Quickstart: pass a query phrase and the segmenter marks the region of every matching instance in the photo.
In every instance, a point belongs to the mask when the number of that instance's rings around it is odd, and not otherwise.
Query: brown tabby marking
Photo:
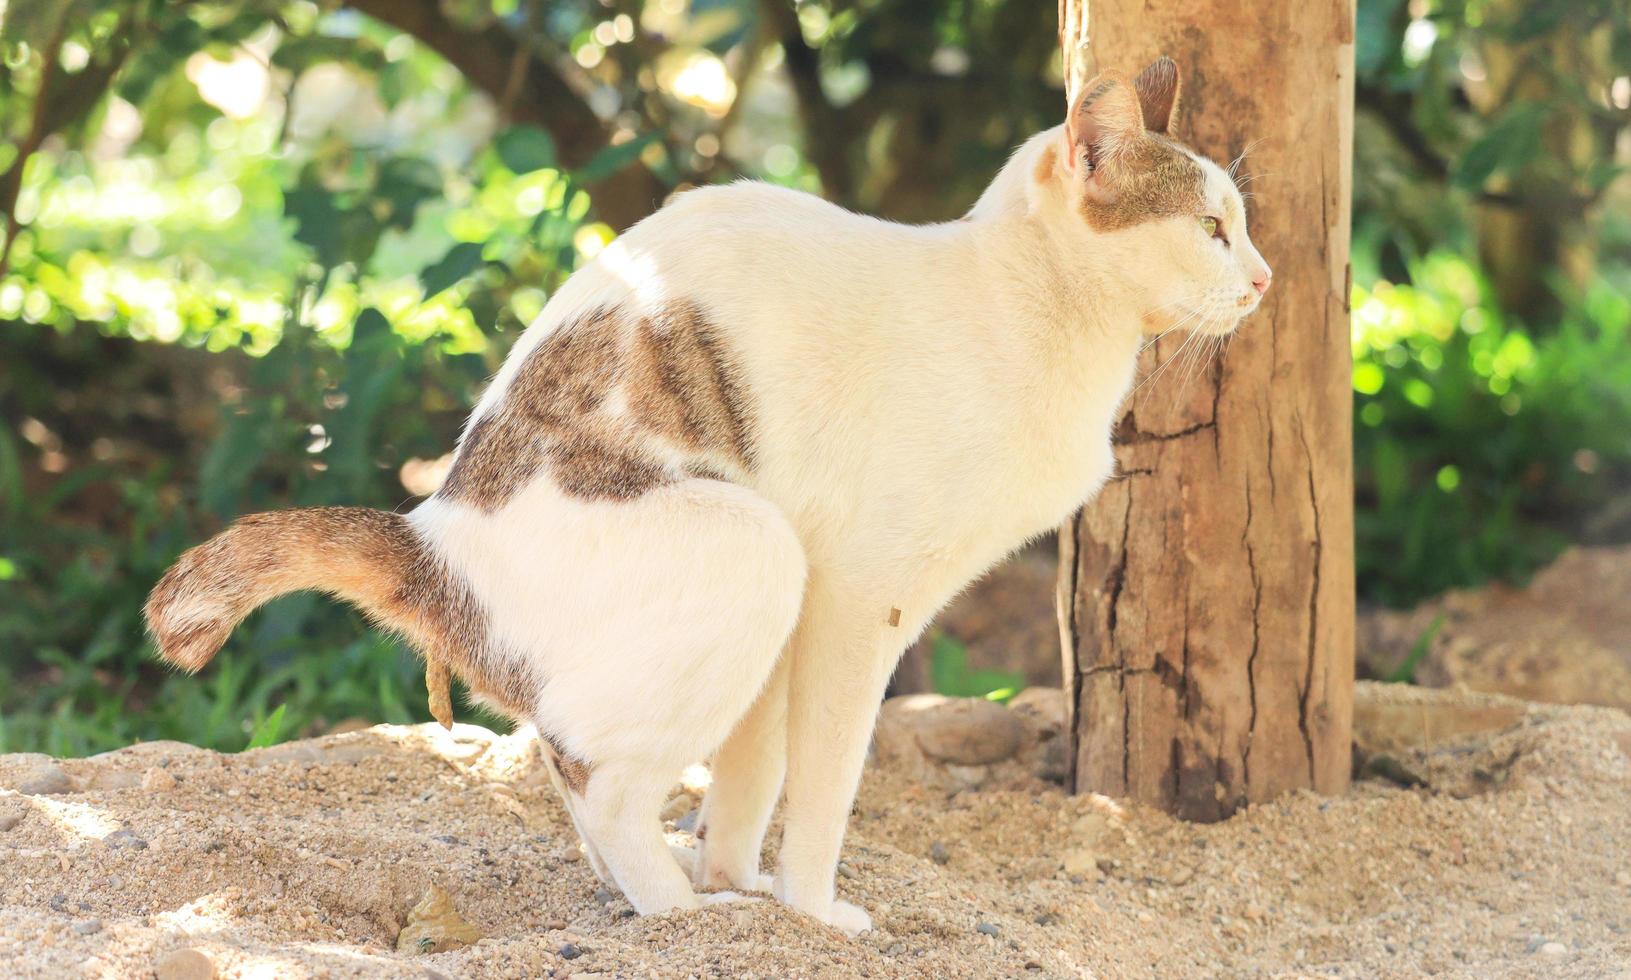
[[[1205,207],[1205,176],[1199,164],[1186,153],[1177,142],[1158,135],[1146,134],[1123,147],[1112,164],[1098,171],[1111,193],[1103,201],[1084,195],[1081,211],[1089,224],[1097,231],[1113,231],[1162,217],[1201,215]]]
[[[465,583],[424,547],[402,515],[358,507],[318,507],[271,512],[244,517],[217,536],[183,554],[153,590],[145,606],[146,620],[162,657],[192,672],[207,664],[242,617],[261,604],[290,591],[316,589],[341,596],[359,605],[372,620],[407,637],[421,652],[432,670],[451,666],[474,692],[520,718],[531,717],[537,686],[515,657],[490,645],[485,609]]]
[[[712,324],[694,303],[674,303],[649,315],[637,316],[618,308],[596,308],[559,327],[524,359],[501,402],[468,430],[441,494],[491,512],[501,507],[544,466],[564,492],[586,499],[629,500],[682,477],[659,452],[665,446],[688,455],[684,471],[720,474],[720,462],[747,470],[753,462],[746,398]],[[614,412],[609,404],[615,393],[623,394],[624,411]]]

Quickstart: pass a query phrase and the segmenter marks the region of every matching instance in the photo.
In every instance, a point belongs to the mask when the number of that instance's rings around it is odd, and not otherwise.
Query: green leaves
[[[554,141],[548,132],[536,126],[523,124],[513,126],[499,134],[495,141],[494,148],[505,167],[517,174],[523,174],[546,168],[557,167]]]
[[[246,749],[255,749],[268,747],[279,742],[283,727],[286,705],[281,704],[255,726]]]
[[[372,183],[358,181],[340,189],[331,189],[323,183],[316,161],[305,166],[295,187],[284,194],[284,213],[295,220],[295,239],[311,248],[317,261],[326,272],[346,262],[366,270],[386,229],[411,230],[421,205],[444,199],[446,191],[442,174],[432,163],[417,157],[387,157],[374,168]]]
[[[1480,189],[1488,179],[1498,173],[1514,173],[1531,163],[1542,150],[1541,132],[1550,107],[1542,103],[1518,102],[1508,108],[1501,118],[1464,152],[1456,167],[1453,179],[1457,186],[1470,190]]]
[[[312,249],[317,262],[327,271],[349,261],[362,266],[372,254],[379,235],[379,225],[371,214],[361,209],[342,207],[338,196],[322,185],[313,166],[308,164],[295,188],[284,195],[284,212],[296,222],[294,238]]]
[[[441,259],[421,271],[420,282],[427,298],[435,296],[476,271],[482,264],[482,245],[478,243],[463,242],[453,246]]]
[[[379,46],[367,38],[321,35],[291,37],[281,42],[272,55],[271,62],[274,66],[288,70],[298,75],[319,64],[332,63],[350,64],[370,72],[381,70],[385,63],[385,57]]]
[[[66,25],[74,25],[96,10],[95,0],[73,0],[66,2],[59,0],[11,0],[5,6],[0,22],[0,41],[7,44],[24,43],[38,50],[47,47]]]
[[[645,148],[661,139],[662,133],[658,131],[650,131],[622,143],[606,146],[573,174],[582,183],[591,184],[611,176],[633,163]]]
[[[930,678],[933,689],[940,694],[953,697],[982,697],[992,700],[1007,701],[1025,687],[1025,676],[1021,673],[1009,671],[972,669],[967,663],[967,649],[956,640],[936,630],[931,639]]]

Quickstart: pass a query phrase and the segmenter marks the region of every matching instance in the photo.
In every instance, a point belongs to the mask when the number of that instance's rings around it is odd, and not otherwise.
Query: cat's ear
[[[1132,84],[1120,72],[1104,72],[1088,82],[1077,96],[1067,116],[1066,131],[1070,146],[1067,164],[1072,170],[1081,170],[1090,185],[1101,185],[1102,171],[1115,166],[1117,160],[1128,147],[1144,136],[1144,122],[1138,94]]]
[[[1145,126],[1152,132],[1164,135],[1169,134],[1175,122],[1181,94],[1181,79],[1178,67],[1172,59],[1162,56],[1148,66],[1135,77],[1133,84],[1138,94]]]

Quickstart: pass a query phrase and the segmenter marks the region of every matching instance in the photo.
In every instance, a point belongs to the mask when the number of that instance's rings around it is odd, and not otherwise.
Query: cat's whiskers
[[[1264,142],[1266,138],[1259,138],[1251,141],[1243,148],[1239,154],[1228,166],[1227,173],[1232,180],[1236,179],[1238,171],[1241,165],[1251,152]]]
[[[1233,334],[1225,335],[1208,335],[1207,341],[1203,346],[1204,353],[1197,356],[1192,371],[1187,373],[1177,395],[1168,410],[1169,418],[1182,402],[1184,393],[1193,377],[1204,375],[1213,362],[1221,362],[1221,356]]]
[[[1200,334],[1191,331],[1185,338],[1176,351],[1158,365],[1156,369],[1128,393],[1129,401],[1141,391],[1150,386],[1166,371],[1172,363],[1180,358]],[[1175,330],[1190,320],[1197,318],[1204,313],[1204,309],[1198,307],[1171,328]]]
[[[1207,351],[1214,338],[1212,334],[1203,334],[1197,331],[1195,335],[1203,338],[1194,348],[1185,361],[1181,371],[1182,376],[1179,387],[1166,413],[1170,417],[1182,402],[1183,396],[1194,376],[1209,358]]]

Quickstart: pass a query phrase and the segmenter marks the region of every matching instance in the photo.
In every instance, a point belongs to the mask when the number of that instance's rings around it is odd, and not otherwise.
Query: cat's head
[[[1178,108],[1181,83],[1176,63],[1163,56],[1131,80],[1117,72],[1105,72],[1087,83],[1071,104],[1056,164],[1074,220],[1082,221],[1095,249],[1111,252],[1121,281],[1142,305],[1143,329],[1152,333],[1178,327],[1210,334],[1226,334],[1257,307],[1270,284],[1272,272],[1249,238],[1242,196],[1228,172],[1170,136]]]

